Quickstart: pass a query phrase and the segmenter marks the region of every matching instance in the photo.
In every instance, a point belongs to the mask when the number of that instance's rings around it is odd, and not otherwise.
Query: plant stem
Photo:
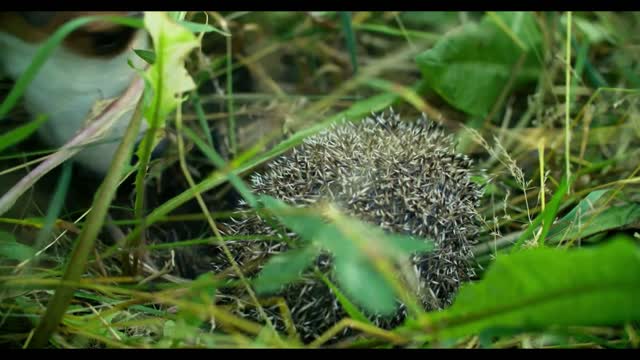
[[[570,160],[570,139],[571,135],[570,122],[570,104],[571,98],[570,96],[571,88],[571,30],[572,12],[567,12],[567,22],[566,45],[565,83],[565,157],[566,179],[571,179]],[[567,189],[567,194],[571,193],[571,188],[570,185]]]

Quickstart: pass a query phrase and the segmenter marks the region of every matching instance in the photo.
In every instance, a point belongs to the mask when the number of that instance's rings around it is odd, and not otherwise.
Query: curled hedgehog
[[[414,255],[411,262],[419,283],[417,296],[426,310],[436,310],[449,306],[461,283],[470,280],[474,275],[471,247],[479,228],[477,208],[483,190],[472,179],[472,161],[465,155],[456,153],[454,139],[435,123],[423,116],[412,122],[404,121],[392,110],[387,113],[375,114],[360,121],[338,123],[307,139],[299,146],[269,164],[265,172],[252,175],[251,183],[254,193],[273,197],[293,206],[305,207],[322,201],[335,204],[348,215],[356,217],[366,223],[376,225],[386,232],[432,239],[438,247],[432,252]],[[347,315],[329,287],[315,275],[313,270],[319,270],[331,277],[331,256],[319,256],[314,268],[304,273],[299,281],[285,287],[278,295],[285,299],[297,332],[304,342],[310,342]],[[224,222],[225,235],[263,235],[265,240],[237,241],[231,240],[226,243],[234,258],[247,276],[255,275],[269,258],[288,249],[284,236],[296,238],[296,234],[257,214],[247,217]],[[402,303],[396,315],[388,317],[371,314],[370,319],[378,326],[388,329],[400,324],[408,314]],[[211,268],[216,273],[228,270],[231,265],[221,248],[213,247]],[[264,306],[265,311],[279,330],[285,329],[278,306]],[[240,315],[258,321],[262,320],[248,299],[245,306],[239,305],[235,311]],[[237,293],[241,288],[226,295],[238,302],[242,297]],[[348,335],[351,330],[345,329],[333,341]],[[237,210],[248,210],[247,203],[241,202]],[[255,270],[244,270],[257,263]]]

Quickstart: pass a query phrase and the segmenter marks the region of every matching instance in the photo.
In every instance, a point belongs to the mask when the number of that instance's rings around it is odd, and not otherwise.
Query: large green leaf
[[[267,196],[261,196],[260,201],[268,209],[274,212],[282,223],[294,231],[305,241],[313,241],[322,248],[330,251],[336,256],[356,257],[363,254],[364,249],[372,250],[376,247],[377,252],[394,259],[399,259],[417,253],[424,253],[436,249],[433,241],[400,234],[386,234],[380,228],[366,224],[354,218],[348,217],[334,211],[334,218],[332,222],[327,221],[327,217],[316,208],[294,208],[277,199]],[[366,243],[356,242],[355,236],[367,242]]]
[[[370,312],[386,315],[392,313],[398,306],[394,289],[373,263],[381,257],[396,264],[414,253],[431,251],[435,247],[432,241],[399,235],[387,235],[377,228],[339,214],[335,209],[325,211],[322,215],[317,209],[307,208],[303,209],[290,207],[281,201],[267,196],[262,196],[259,201],[275,214],[279,221],[299,235],[302,240],[312,244],[318,248],[329,251],[334,259],[334,276],[340,288],[347,297]],[[289,256],[283,254],[275,263],[271,262],[266,276],[273,277],[277,272],[292,273],[292,269],[299,270],[308,261],[311,254],[295,253]],[[279,286],[294,279],[283,279],[275,282]]]
[[[326,226],[320,217],[314,214],[308,209],[292,208],[285,203],[279,200],[269,196],[261,195],[259,198],[260,203],[264,205],[265,208],[270,210],[278,219],[282,223],[302,237],[302,240],[307,241],[316,240],[318,236],[322,236],[322,232],[332,231],[329,229],[322,230]]]
[[[601,197],[610,191],[610,189],[600,189],[590,193],[583,199],[578,203],[579,204],[560,220],[561,222],[566,221],[577,221],[581,219],[586,214],[590,211],[595,209]]]
[[[319,254],[319,249],[314,246],[307,246],[302,248],[288,251],[270,258],[255,281],[256,293],[263,294],[278,291],[285,285],[294,281],[300,277],[301,273],[309,267]]]
[[[389,315],[396,311],[398,305],[396,301],[396,297],[393,289],[383,276],[377,271],[371,263],[361,256],[350,258],[343,256],[335,256],[335,276],[338,283],[348,297],[365,306],[368,311],[375,314]]]
[[[602,208],[598,206],[601,196],[605,194],[608,190],[599,190],[591,193],[584,199],[568,214],[560,220],[550,229],[547,242],[555,243],[583,238],[605,231],[620,228],[632,224],[640,222],[640,204],[636,203],[631,203],[618,206],[614,206]]]
[[[617,325],[640,319],[640,251],[628,235],[611,239],[604,244],[588,248],[570,249],[540,247],[498,257],[485,274],[482,280],[462,287],[452,307],[445,311],[432,316],[430,324],[432,330],[439,330],[438,334],[445,337],[455,337],[478,333],[490,329],[540,329],[556,326],[594,326]]]
[[[453,106],[472,115],[485,116],[494,105],[512,76],[516,76],[514,85],[518,86],[538,78],[541,68],[539,58],[541,51],[542,38],[533,14],[524,12],[503,12],[486,15],[480,23],[471,23],[439,40],[434,47],[420,54],[416,59],[425,79],[435,91]],[[521,56],[526,56],[519,72],[513,72]]]
[[[330,279],[325,276],[325,275],[318,271],[317,274],[320,278],[331,290],[342,307],[349,316],[351,318],[357,321],[371,325],[373,324],[360,310],[354,303],[349,300],[337,286],[332,283]]]

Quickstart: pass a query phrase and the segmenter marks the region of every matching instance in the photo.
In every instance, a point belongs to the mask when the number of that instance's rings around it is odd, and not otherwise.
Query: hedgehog
[[[264,172],[255,173],[251,178],[252,189],[257,194],[271,196],[293,206],[305,207],[323,201],[335,204],[348,215],[356,217],[363,222],[377,226],[385,232],[432,239],[438,247],[431,253],[414,255],[411,260],[416,277],[419,281],[418,296],[426,311],[442,309],[450,305],[460,285],[474,277],[471,248],[479,229],[477,208],[482,194],[482,187],[472,180],[474,172],[470,158],[455,151],[455,143],[451,135],[447,135],[441,126],[430,120],[423,114],[414,121],[405,121],[391,109],[385,112],[371,115],[358,122],[341,121],[308,138],[288,153],[270,162]],[[278,294],[285,299],[297,332],[306,344],[347,316],[331,289],[309,271],[299,281],[287,286]],[[281,240],[283,235],[294,238],[296,234],[255,213],[247,217],[231,219],[222,225],[226,235],[260,235],[271,240],[230,241],[226,243],[235,260],[248,276],[255,275],[269,258],[288,249],[287,243]],[[378,326],[388,329],[400,324],[408,313],[401,302],[397,314],[389,318],[373,314],[369,318]],[[230,263],[221,248],[213,248],[211,267],[214,272],[229,271]],[[285,329],[278,307],[262,307],[278,330]],[[257,321],[261,320],[255,307],[239,305],[235,310],[239,315]],[[331,269],[331,257],[323,255],[318,258],[315,268],[328,274]],[[333,342],[348,336],[352,330],[346,329],[334,337]],[[237,210],[246,210],[250,207],[241,200]],[[245,269],[256,263],[253,272]],[[237,302],[239,297],[227,294]]]

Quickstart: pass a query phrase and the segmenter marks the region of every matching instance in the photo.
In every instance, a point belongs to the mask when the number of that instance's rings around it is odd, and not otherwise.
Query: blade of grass
[[[568,11],[567,14],[567,30],[565,46],[566,47],[565,66],[565,86],[566,90],[565,97],[565,169],[566,167],[565,176],[567,179],[571,179],[570,158],[571,123],[570,111],[571,93],[571,26],[572,12]],[[571,193],[571,187],[566,187],[567,194]]]
[[[144,180],[146,176],[154,142],[153,140],[159,128],[159,118],[158,114],[159,102],[155,102],[154,116],[150,120],[150,125],[144,137],[142,151],[139,157],[139,166],[136,173],[135,184],[134,217],[139,220],[143,227],[145,225],[144,210],[145,191],[146,189]],[[134,254],[132,262],[129,261],[128,254],[124,254],[122,259],[125,273],[131,275],[136,273],[138,268],[138,260],[139,251],[134,250]],[[140,232],[139,236],[123,243],[131,249],[137,249],[140,245],[144,243],[144,233]],[[158,92],[163,92],[162,80],[162,76],[159,76],[156,88]],[[160,56],[158,66],[162,66],[162,61]],[[141,100],[144,104],[144,95]],[[161,97],[161,93],[155,96]]]
[[[185,240],[159,244],[151,244],[146,247],[147,251],[148,250],[173,249],[183,247],[191,247],[195,245],[216,244],[217,237],[209,237],[205,238],[202,238],[190,240]],[[278,242],[280,238],[277,236],[248,235],[246,236],[223,236],[222,238],[225,242],[229,241],[246,242],[270,240]]]
[[[583,58],[582,56],[584,71],[590,82],[597,88],[604,87],[609,87],[606,81],[593,65],[588,57],[589,43],[585,42],[582,46],[579,46],[574,35],[571,40],[572,42],[572,46],[577,50],[579,54],[583,52],[584,56]],[[578,61],[576,61],[576,69],[578,69]],[[579,71],[575,71],[579,74],[582,73]]]
[[[538,242],[540,246],[544,246],[546,235],[547,235],[556,216],[562,200],[566,191],[566,189],[570,188],[570,182],[565,180],[560,184],[559,188],[551,199],[548,205],[542,213],[543,219],[543,227],[542,232],[538,238]]]
[[[433,42],[437,41],[441,36],[440,34],[414,30],[408,30],[401,28],[400,30],[381,24],[353,24],[353,29],[379,33],[387,35],[403,37],[407,38],[408,43],[410,41],[409,37],[419,38]]]
[[[544,211],[546,203],[545,198],[545,186],[544,179],[545,181],[544,170],[545,166],[544,161],[544,137],[540,139],[538,146],[539,169],[540,175],[539,174],[540,180],[540,202],[541,210]]]
[[[340,11],[340,17],[342,25],[343,32],[345,35],[347,48],[349,52],[354,75],[358,73],[357,52],[356,46],[355,35],[353,30],[351,16],[350,12]]]
[[[62,281],[78,282],[86,266],[88,257],[93,247],[95,240],[101,228],[123,172],[132,153],[133,147],[143,120],[143,96],[138,103],[134,114],[121,143],[118,148],[108,172],[103,182],[97,192],[92,205],[92,210],[89,214],[86,223],[77,239],[64,273]],[[66,309],[69,305],[73,295],[74,289],[68,286],[60,286],[56,290],[28,345],[31,349],[44,347],[64,316]]]
[[[226,54],[227,58],[226,67],[227,94],[228,98],[227,105],[227,109],[229,117],[228,119],[229,135],[229,143],[231,156],[234,157],[237,153],[236,123],[235,118],[234,109],[232,65],[233,61],[232,52],[232,36],[226,36]],[[225,31],[228,31],[226,24],[226,22],[222,22]]]
[[[0,136],[0,152],[20,142],[28,137],[38,129],[47,119],[46,115],[41,115],[34,120],[28,123],[10,131]]]
[[[498,16],[495,12],[488,12],[487,14],[502,31],[510,37],[513,41],[520,49],[524,51],[527,49],[527,45],[523,43],[521,39],[514,32],[504,21],[503,19]]]
[[[211,132],[211,130],[208,124],[204,110],[202,106],[200,98],[197,90],[194,90],[191,95],[192,104],[196,112],[197,117],[201,127],[206,137],[208,143],[211,148],[214,148],[213,138]]]
[[[102,293],[129,296],[140,301],[150,302],[177,306],[191,312],[198,314],[207,315],[220,320],[221,323],[228,324],[232,324],[236,327],[244,331],[254,334],[259,333],[261,328],[257,323],[238,317],[219,307],[202,307],[201,304],[196,304],[181,299],[176,296],[184,292],[184,288],[173,287],[165,291],[152,292],[154,293],[133,290],[120,286],[112,286],[97,284],[89,279],[85,280],[67,281],[61,281],[50,279],[37,279],[26,277],[13,277],[10,279],[0,279],[0,285],[8,287],[15,287],[34,286],[40,289],[45,288],[55,289],[58,285],[67,288],[74,288],[90,290]],[[27,345],[29,346],[33,343],[32,341]]]
[[[41,248],[47,237],[50,236],[55,224],[64,204],[71,178],[72,163],[68,162],[63,165],[62,174],[61,174],[48,210],[41,229],[40,230],[36,239],[36,248]]]
[[[575,88],[579,87],[581,84],[579,83],[584,83],[583,76],[585,66],[587,59],[589,47],[589,42],[584,42],[579,47],[576,43],[575,38],[572,38],[572,46],[577,47],[576,52],[575,70],[575,75],[572,81],[572,87]],[[571,97],[572,104],[575,104],[578,95],[577,92],[574,92]]]
[[[189,128],[184,128],[183,132],[193,141],[196,145],[218,168],[223,169],[227,166],[223,159],[213,148],[208,146]],[[257,206],[257,201],[254,195],[241,178],[231,172],[228,172],[228,180],[242,196],[253,209]]]
[[[569,181],[565,178],[563,178],[558,188],[549,202],[546,206],[545,210],[540,213],[522,234],[518,239],[510,251],[514,252],[521,248],[525,241],[531,238],[534,232],[541,223],[544,226],[538,240],[540,245],[544,245],[544,239],[549,230],[556,215],[561,202],[564,197],[569,186]]]
[[[407,42],[410,46],[414,46],[413,41],[412,43],[411,39],[398,13],[394,13],[394,15],[393,15],[396,22],[400,28],[403,35]]]
[[[419,111],[426,114],[429,118],[447,123],[453,126],[457,124],[452,123],[446,118],[439,111],[424,100],[415,89],[382,79],[376,78],[371,78],[365,82],[366,85],[371,87],[399,95],[401,97],[407,102],[414,106]]]

